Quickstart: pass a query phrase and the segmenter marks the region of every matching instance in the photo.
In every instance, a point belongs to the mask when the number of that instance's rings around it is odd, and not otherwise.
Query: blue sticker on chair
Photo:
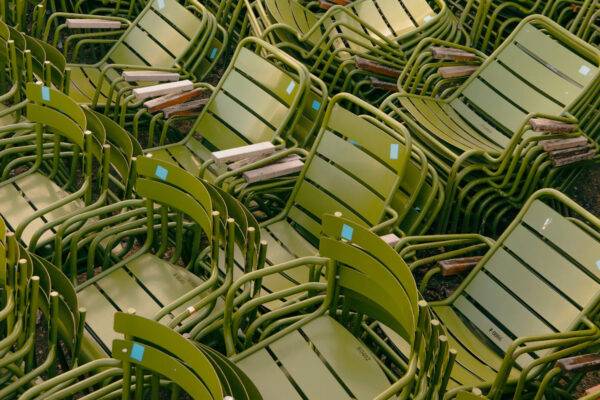
[[[141,362],[143,359],[145,348],[144,346],[138,343],[133,343],[132,347],[131,348],[130,358],[139,362]]]
[[[394,144],[390,144],[390,159],[393,160],[397,160],[399,155],[399,145],[396,143],[392,143]]]
[[[218,49],[216,47],[212,49],[210,53],[209,58],[212,60],[214,60],[217,54]]]
[[[159,165],[158,167],[157,165],[155,172],[155,176],[164,181],[165,180],[167,179],[168,174],[168,170],[165,168]]]
[[[42,98],[45,101],[50,101],[51,97],[50,90],[50,88],[46,86],[42,86],[41,92]]]
[[[296,83],[293,81],[291,81],[288,86],[286,90],[287,94],[291,94],[293,91],[295,87]]]
[[[353,228],[350,226],[346,224],[343,224],[341,233],[341,237],[346,240],[351,241],[353,236]]]
[[[350,143],[353,145],[356,145],[354,146],[358,145],[358,142],[356,140],[352,139],[350,139],[349,142]]]
[[[321,104],[319,101],[315,100],[313,100],[312,104],[312,108],[316,111],[320,110]]]
[[[600,270],[600,261],[599,259],[596,263],[597,268]]]
[[[160,10],[164,9],[165,5],[165,1],[163,0],[157,0],[157,8]]]

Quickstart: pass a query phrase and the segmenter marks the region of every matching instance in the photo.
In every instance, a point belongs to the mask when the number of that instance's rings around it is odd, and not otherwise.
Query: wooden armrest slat
[[[196,115],[200,110],[208,101],[208,99],[200,99],[187,102],[164,108],[163,111],[165,118],[170,118],[176,116],[185,116]]]
[[[247,183],[253,183],[287,175],[298,172],[303,168],[304,164],[301,160],[297,159],[285,162],[280,162],[250,171],[244,172],[243,176]]]
[[[600,368],[600,353],[594,353],[590,354],[580,355],[561,359],[556,362],[556,365],[560,368],[565,372],[584,372],[599,368]]]
[[[99,19],[89,19],[85,18],[79,19],[70,18],[66,20],[66,24],[67,28],[72,29],[121,29],[121,23],[122,22],[118,21]]]
[[[588,145],[587,138],[583,136],[580,136],[575,138],[561,139],[545,140],[540,142],[544,151],[549,152],[573,148],[583,147]]]
[[[162,96],[145,102],[144,107],[148,108],[148,111],[152,113],[159,111],[165,108],[193,100],[199,97],[204,91],[202,88],[195,88],[193,90],[179,94]]]
[[[571,133],[577,131],[578,129],[577,125],[549,119],[545,118],[532,118],[529,122],[534,132],[560,133]]]
[[[324,10],[327,10],[334,6],[335,4],[331,2],[324,0],[320,0],[319,3],[319,7]]]
[[[181,76],[177,73],[173,72],[153,71],[133,71],[129,70],[127,71],[123,71],[122,74],[123,79],[128,82],[169,82],[178,81]]]
[[[560,158],[587,153],[591,148],[592,150],[592,146],[588,144],[585,145],[581,147],[576,147],[558,150],[548,152],[551,158]]]
[[[438,72],[444,79],[452,78],[456,78],[469,76],[473,74],[478,68],[478,66],[463,65],[461,66],[455,66],[439,67]]]
[[[443,276],[452,276],[473,269],[478,263],[482,258],[481,256],[474,256],[472,257],[468,257],[445,260],[439,261],[439,265]]]
[[[398,87],[396,83],[385,81],[372,77],[370,79],[373,87],[391,92],[398,92]]]
[[[431,47],[430,49],[432,56],[436,59],[442,60],[465,61],[474,61],[478,59],[478,56],[474,54],[467,51],[462,50],[453,48],[441,47]]]
[[[398,78],[402,72],[400,70],[396,69],[359,57],[357,57],[355,61],[357,68],[375,73],[380,75],[394,78]]]
[[[600,384],[598,385],[596,385],[585,390],[584,395],[590,395],[595,394],[600,392]]]
[[[221,165],[225,163],[241,160],[246,158],[263,156],[271,154],[276,151],[276,146],[269,142],[262,142],[254,144],[215,152],[211,154],[212,159],[217,163]]]
[[[591,159],[596,156],[596,150],[594,149],[585,153],[566,157],[557,158],[553,158],[553,165],[558,167],[559,166],[563,166],[571,164],[580,161]]]
[[[389,233],[391,234],[388,234],[380,236],[381,239],[390,246],[393,247],[402,239],[393,233]]]
[[[191,91],[193,88],[193,82],[189,80],[182,80],[184,81],[172,82],[150,86],[141,87],[133,89],[133,94],[138,100],[142,100],[154,97],[163,96],[169,94],[178,94],[184,92]]]

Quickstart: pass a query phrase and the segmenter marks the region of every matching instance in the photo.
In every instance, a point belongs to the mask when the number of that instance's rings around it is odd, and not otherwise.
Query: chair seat
[[[299,329],[288,334],[267,347],[259,350],[236,363],[249,377],[261,393],[264,400],[274,400],[287,399],[292,400],[305,398],[318,400],[355,399],[372,399],[389,386],[389,381],[377,363],[376,358],[363,344],[341,325],[330,317],[324,316],[318,318]]]
[[[109,350],[113,339],[118,338],[111,327],[106,321],[111,321],[116,311],[126,311],[131,308],[135,309],[137,315],[152,318],[160,309],[176,300],[201,284],[203,280],[184,268],[170,263],[151,254],[144,254],[127,263],[123,268],[117,269],[98,281],[78,291],[78,298],[81,305],[87,309],[86,321],[87,329],[98,342],[103,345],[105,350]],[[174,310],[173,314],[178,314],[202,297],[200,295]],[[173,316],[167,315],[161,321],[168,322]],[[223,305],[217,305],[217,309]]]
[[[33,173],[19,178],[10,184],[0,186],[0,212],[11,227],[15,229],[36,211],[49,207],[68,196],[69,194],[47,177],[39,173]],[[46,223],[50,222],[83,208],[85,203],[78,199],[47,213],[29,223],[23,232],[21,239],[25,243],[29,243],[34,233]],[[41,237],[42,241],[51,238],[52,232],[46,231]]]

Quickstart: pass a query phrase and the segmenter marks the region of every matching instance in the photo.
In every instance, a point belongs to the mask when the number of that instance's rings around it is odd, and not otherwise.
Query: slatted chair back
[[[217,371],[203,352],[190,341],[171,329],[157,322],[133,315],[117,311],[114,318],[114,331],[124,334],[128,339],[117,339],[113,341],[112,353],[115,358],[160,375],[166,378],[179,387],[194,399],[207,399],[222,400],[225,395]],[[126,367],[124,373],[125,377],[130,376],[132,371]]]
[[[600,298],[600,242],[597,232],[600,223],[595,217],[583,223],[565,217],[540,199],[550,193],[549,198],[568,209],[574,204],[562,195],[550,190],[536,192],[524,207],[515,220],[481,261],[476,269],[463,284],[465,288],[453,302],[453,306],[501,351],[505,351],[516,338],[549,334],[577,329],[587,314],[596,307]],[[522,366],[529,364],[533,359],[527,353],[516,360]]]
[[[176,0],[153,0],[148,2],[145,8],[119,40],[109,51],[105,57],[105,61],[110,63],[149,66],[172,66],[181,62],[198,43],[208,23],[204,15],[199,18],[193,11],[206,12],[204,8],[197,1],[192,1],[189,8],[181,4]],[[201,55],[197,55],[204,64],[200,67],[205,67],[213,63],[222,50],[221,45],[215,41],[215,46]]]
[[[305,232],[308,238],[316,239],[319,235],[322,216],[326,213],[340,211],[348,218],[364,226],[371,227],[381,222],[389,204],[402,181],[411,152],[412,141],[406,130],[363,101],[349,94],[340,94],[333,97],[329,104],[318,136],[308,157],[285,210],[288,219]],[[355,112],[349,110],[355,108],[361,111]]]
[[[469,149],[469,140],[474,140],[496,148],[505,148],[513,136],[527,120],[529,115],[534,113],[558,115],[570,109],[582,101],[587,101],[592,85],[600,78],[600,51],[581,41],[556,24],[540,17],[533,16],[522,22],[505,42],[489,57],[478,71],[468,79],[459,91],[449,102],[451,114],[456,113],[461,118],[476,129],[480,135],[463,141],[459,138],[451,139],[451,145],[464,149]]]
[[[342,217],[327,215],[323,218],[323,235],[320,240],[319,254],[337,261],[337,297],[332,305],[332,309],[338,308],[355,311],[361,315],[367,315],[385,324],[410,343],[414,340],[418,317],[418,295],[415,281],[407,265],[396,252],[376,235],[363,226]]]
[[[212,96],[190,131],[190,135],[201,138],[204,146],[211,151],[223,150],[241,146],[284,138],[295,125],[299,110],[305,107],[307,100],[305,96],[310,83],[307,71],[301,64],[284,53],[257,38],[249,37],[240,42],[232,61]],[[260,56],[261,50],[266,55]]]
[[[201,228],[209,241],[212,235],[212,202],[210,194],[204,185],[195,177],[184,170],[170,163],[154,159],[147,156],[138,158],[136,164],[136,171],[135,190],[138,195],[149,200],[183,212],[195,221]]]

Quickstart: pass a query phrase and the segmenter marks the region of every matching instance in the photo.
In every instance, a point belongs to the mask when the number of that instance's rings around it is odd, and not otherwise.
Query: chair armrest
[[[363,70],[374,73],[376,74],[393,78],[398,78],[402,71],[379,63],[359,57],[356,57],[355,64],[357,68]]]
[[[371,77],[370,79],[372,87],[378,89],[384,90],[390,92],[398,92],[399,90],[397,84],[393,82],[390,82],[378,79],[374,77]]]
[[[164,117],[168,119],[174,117],[178,117],[193,116],[197,115],[201,110],[207,103],[209,99],[205,97],[205,99],[194,100],[164,108],[162,110]]]
[[[119,21],[105,19],[93,18],[67,18],[65,24],[68,29],[120,29],[122,26],[121,22]]]
[[[223,165],[227,163],[249,159],[257,159],[271,154],[275,152],[277,148],[272,142],[261,142],[255,144],[219,151],[212,153],[211,157],[217,165]]]
[[[256,169],[244,172],[242,175],[247,183],[256,183],[275,178],[292,174],[300,171],[305,165],[298,155],[291,155],[280,160],[273,164]]]
[[[441,77],[446,79],[451,78],[455,78],[466,77],[471,75],[480,67],[472,65],[459,65],[455,66],[447,66],[438,68],[438,72]]]
[[[464,272],[472,270],[479,262],[482,258],[482,256],[473,256],[471,257],[467,257],[451,259],[443,260],[439,261],[438,264],[441,270],[441,274],[445,277],[454,276]]]
[[[390,233],[385,235],[380,236],[380,240],[381,239],[387,244],[391,247],[394,247],[400,242],[401,238],[395,234],[394,233]]]
[[[531,127],[534,132],[557,133],[572,133],[577,131],[578,127],[576,124],[559,121],[547,118],[532,118],[528,121]]]
[[[327,10],[334,6],[335,4],[331,2],[324,0],[319,0],[319,8],[324,9],[322,10]]]
[[[152,113],[180,104],[190,101],[195,100],[204,92],[204,88],[195,88],[195,89],[185,92],[177,94],[169,94],[162,96],[146,101],[143,105],[147,108],[150,113]]]
[[[564,372],[586,372],[600,368],[600,353],[591,353],[589,354],[579,355],[566,358],[560,359],[556,362],[556,366],[560,368]]]
[[[193,90],[193,82],[189,80],[184,80],[182,81],[172,82],[149,86],[141,87],[133,89],[133,93],[137,100],[144,100],[150,98],[162,96],[170,94],[172,95],[190,91]]]
[[[476,61],[480,58],[475,54],[461,49],[446,47],[431,46],[430,50],[433,58],[439,60],[465,61]]]
[[[180,80],[180,74],[173,72],[153,71],[137,70],[126,70],[122,72],[122,78],[127,82],[172,82]]]
[[[584,395],[587,396],[596,395],[600,395],[600,384],[598,385],[596,385],[585,390]],[[579,398],[582,399],[584,398]]]

